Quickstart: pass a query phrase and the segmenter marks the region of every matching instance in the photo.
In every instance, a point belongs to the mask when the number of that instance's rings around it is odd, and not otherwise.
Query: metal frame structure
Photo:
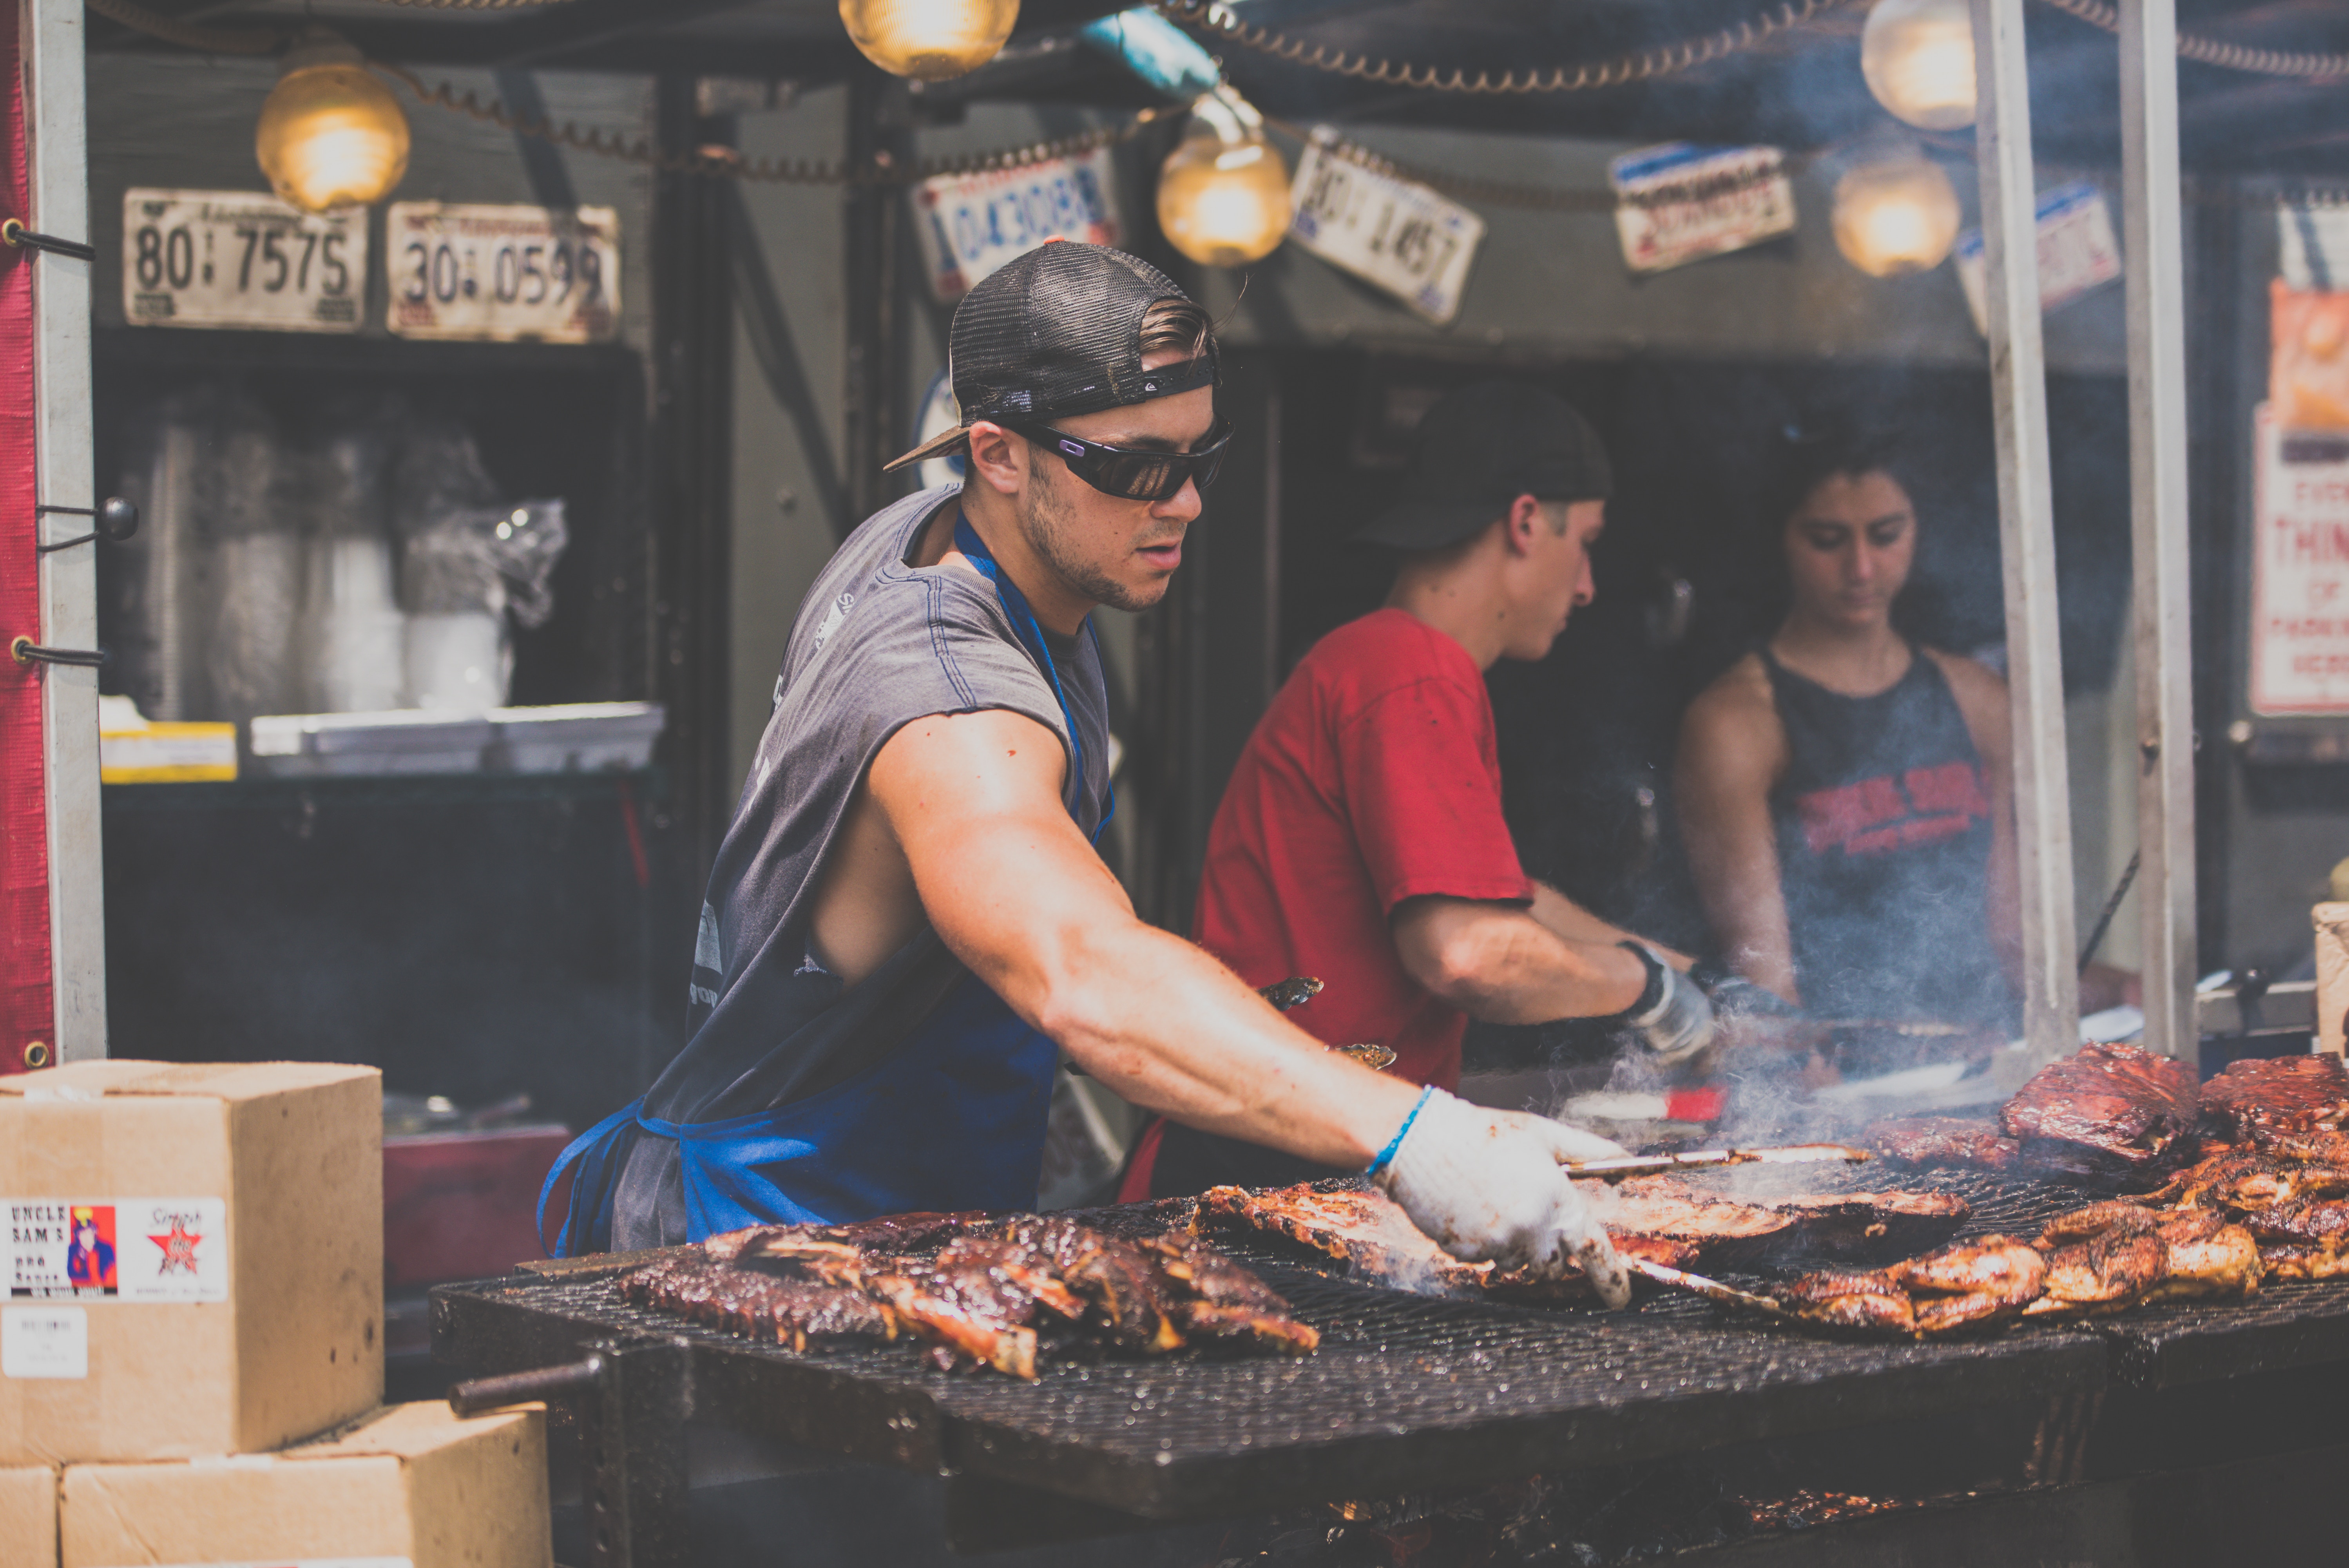
[[[107,1048],[97,668],[53,663],[45,668],[42,708],[50,904],[50,947],[56,1012],[55,1060],[103,1057]],[[39,518],[39,542],[51,546],[92,531],[89,511],[95,510],[90,338],[91,261],[51,251],[34,265],[36,466],[42,505],[90,509],[80,515],[47,511]],[[83,7],[79,0],[24,0],[25,95],[31,228],[73,241],[86,239],[88,230]],[[97,646],[97,538],[79,547],[44,551],[39,574],[42,642],[52,647],[88,649]]]
[[[2121,8],[2124,221],[2132,486],[2133,620],[2140,767],[2137,814],[2141,856],[2142,980],[2147,1047],[2191,1061],[2199,1044],[2194,994],[2197,963],[2197,905],[2189,566],[2188,545],[2188,428],[2175,0],[2137,0]]]
[[[2033,1067],[2075,1050],[2080,1041],[2069,798],[2048,438],[2044,356],[2036,263],[2036,224],[2023,0],[1973,0],[1978,90],[1977,142],[2005,608],[2024,989],[2024,1033]]]

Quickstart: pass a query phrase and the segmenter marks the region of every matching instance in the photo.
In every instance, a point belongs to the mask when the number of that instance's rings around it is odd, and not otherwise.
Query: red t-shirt
[[[1299,975],[1321,978],[1325,990],[1288,1016],[1326,1044],[1378,1043],[1397,1051],[1394,1076],[1446,1088],[1456,1086],[1465,1016],[1417,984],[1402,965],[1387,921],[1400,901],[1426,894],[1524,903],[1533,895],[1504,819],[1494,714],[1481,671],[1459,643],[1400,609],[1383,608],[1328,634],[1302,659],[1256,727],[1235,769],[1210,830],[1194,937],[1256,987]]]

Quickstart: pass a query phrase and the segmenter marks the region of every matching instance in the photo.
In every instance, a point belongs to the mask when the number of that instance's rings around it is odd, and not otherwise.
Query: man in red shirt
[[[1458,1082],[1461,1043],[1469,1016],[1510,1024],[1613,1016],[1667,1063],[1691,1058],[1713,1037],[1713,1008],[1679,956],[1633,938],[1525,875],[1504,819],[1495,722],[1483,673],[1500,658],[1540,659],[1594,588],[1588,552],[1601,530],[1611,476],[1597,436],[1571,407],[1540,387],[1495,380],[1452,392],[1424,417],[1402,501],[1357,536],[1402,556],[1387,605],[1326,635],[1305,655],[1257,726],[1230,779],[1208,841],[1194,937],[1255,985],[1310,975],[1326,988],[1289,1016],[1325,1044],[1381,1043],[1396,1051],[1395,1075],[1448,1090]],[[1123,1196],[1188,1194],[1220,1181],[1261,1185],[1329,1174],[1286,1155],[1163,1122],[1140,1145]]]

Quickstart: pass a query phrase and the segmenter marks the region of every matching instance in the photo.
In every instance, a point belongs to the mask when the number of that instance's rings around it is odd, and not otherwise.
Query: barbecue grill
[[[2143,1389],[2349,1358],[2349,1290],[2321,1283],[2271,1285],[2247,1303],[2146,1306],[2110,1319],[2014,1326],[1990,1336],[1915,1344],[1832,1340],[1673,1295],[1612,1315],[1417,1296],[1339,1278],[1265,1242],[1218,1237],[1323,1335],[1319,1354],[1301,1359],[1172,1359],[1049,1367],[1038,1382],[929,1370],[901,1346],[794,1354],[627,1305],[616,1280],[655,1254],[542,1265],[508,1279],[440,1287],[432,1295],[435,1356],[477,1377],[554,1367],[551,1376],[502,1379],[474,1396],[481,1402],[565,1393],[579,1398],[595,1480],[587,1493],[600,1561],[684,1562],[682,1425],[691,1419],[904,1469],[952,1473],[1058,1531],[1221,1517],[1315,1501],[1676,1456],[1744,1442],[2023,1405],[2093,1412],[2109,1377]],[[1961,1234],[2028,1233],[2094,1194],[1980,1172],[1749,1169],[1716,1185],[1741,1195],[1899,1187],[1959,1192],[1974,1206]]]

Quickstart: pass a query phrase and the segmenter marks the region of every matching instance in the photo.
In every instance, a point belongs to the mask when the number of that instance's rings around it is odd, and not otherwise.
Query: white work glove
[[[1630,1277],[1608,1238],[1559,1165],[1560,1160],[1595,1157],[1589,1150],[1621,1151],[1611,1143],[1545,1119],[1475,1107],[1437,1089],[1428,1090],[1385,1165],[1372,1176],[1420,1229],[1450,1253],[1465,1261],[1493,1260],[1501,1268],[1526,1265],[1537,1277],[1559,1277],[1570,1262],[1587,1274],[1606,1306],[1619,1308],[1630,1299]]]
[[[1703,988],[1687,975],[1666,964],[1642,944],[1627,941],[1618,944],[1640,956],[1649,971],[1649,990],[1654,994],[1652,1001],[1646,995],[1620,1018],[1636,1034],[1660,1065],[1670,1068],[1688,1062],[1713,1042],[1717,1027],[1713,1007]]]

